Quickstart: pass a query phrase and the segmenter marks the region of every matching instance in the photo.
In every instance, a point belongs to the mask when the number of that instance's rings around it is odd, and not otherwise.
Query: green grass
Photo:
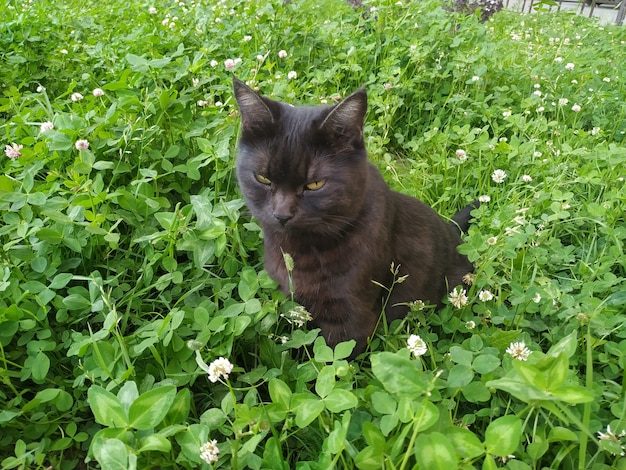
[[[354,9],[338,0],[315,2],[173,2],[150,11],[147,2],[40,1],[8,3],[0,24],[0,144],[17,146],[0,156],[0,457],[2,468],[210,468],[200,457],[200,446],[215,440],[213,468],[328,469],[542,468],[584,469],[626,468],[622,433],[626,428],[624,369],[626,354],[626,223],[626,103],[626,30],[562,13],[524,16],[502,11],[486,23],[445,10],[436,2],[378,2],[375,10]],[[476,278],[461,309],[449,304],[437,314],[416,304],[408,319],[379,327],[365,356],[349,363],[350,342],[330,350],[316,332],[299,327],[294,307],[263,270],[260,227],[247,215],[233,172],[239,121],[230,85],[233,74],[277,99],[304,104],[329,103],[366,84],[370,103],[366,126],[370,155],[392,187],[425,200],[446,217],[476,197],[484,200],[461,249],[476,265]],[[222,356],[235,366],[226,378],[210,382],[211,364]],[[406,347],[411,334],[425,341],[428,352],[416,358]],[[507,174],[500,184],[491,177],[497,169]],[[77,150],[78,140],[88,140],[88,149]]]

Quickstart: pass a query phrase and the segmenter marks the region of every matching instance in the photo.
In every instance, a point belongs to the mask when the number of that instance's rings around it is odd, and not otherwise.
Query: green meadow
[[[389,469],[626,469],[626,255],[626,30],[563,12],[524,15],[502,10],[481,23],[480,12],[457,12],[437,1],[372,1],[358,8],[339,0],[255,0],[97,1],[8,0],[0,13],[0,435],[1,469]],[[302,312],[263,270],[262,230],[247,211],[233,173],[240,120],[232,92],[233,75],[275,99],[297,104],[332,104],[365,84],[370,99],[365,130],[370,156],[392,188],[424,200],[446,218],[475,198],[483,201],[460,248],[475,264],[475,276],[448,297],[439,312],[416,299],[408,318],[388,324],[382,319],[366,353],[350,362],[351,341],[330,349],[315,329],[307,328]]]

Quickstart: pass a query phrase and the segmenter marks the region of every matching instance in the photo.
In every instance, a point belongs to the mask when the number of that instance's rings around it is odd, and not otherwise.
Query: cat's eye
[[[307,184],[306,187],[306,189],[311,190],[317,190],[321,188],[326,184],[325,180],[319,180]]]
[[[256,180],[265,185],[269,185],[271,184],[271,180],[270,180],[266,177],[260,174],[255,174]]]

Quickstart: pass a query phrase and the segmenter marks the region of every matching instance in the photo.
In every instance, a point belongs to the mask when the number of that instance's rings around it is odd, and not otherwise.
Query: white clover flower
[[[472,82],[476,82],[480,81],[480,77],[476,75],[474,75],[471,80]]]
[[[509,118],[512,114],[513,113],[509,110],[502,112],[502,114],[504,119],[505,119]]]
[[[605,77],[604,76],[603,81],[608,83],[612,80],[608,77]]]
[[[529,175],[526,174],[522,176],[522,181],[526,183],[532,182],[533,178]]]
[[[473,285],[476,279],[476,275],[474,273],[470,272],[463,275],[462,279],[463,283],[469,286]]]
[[[197,106],[202,107],[204,107],[209,106],[210,102],[207,100],[201,100],[197,101]]]
[[[526,361],[531,353],[531,352],[526,346],[524,342],[513,342],[508,347],[505,352],[511,355],[515,359],[522,361]]]
[[[201,81],[197,78],[192,78],[192,86],[194,87],[198,87],[200,82]]]
[[[428,351],[428,347],[422,338],[419,335],[411,334],[407,341],[407,347],[412,354],[416,357],[422,356]]]
[[[60,52],[61,54],[66,55],[68,54],[68,50],[66,49],[61,49]]]
[[[595,136],[596,135],[600,133],[601,129],[600,127],[594,127],[591,131],[591,135]]]
[[[540,97],[542,96],[542,92],[539,90],[535,90],[533,93],[535,96]]]
[[[246,35],[243,37],[243,41],[246,42],[250,41],[252,38],[252,36],[250,35]]]
[[[228,379],[229,375],[232,371],[234,366],[229,360],[223,357],[219,357],[219,358],[215,360],[208,366],[208,370],[209,380],[214,383],[218,381],[221,378]]]
[[[224,104],[220,101],[216,101],[215,104],[216,107],[222,107],[223,105]]]
[[[466,322],[465,325],[467,329],[472,330],[476,327],[476,323],[472,320],[470,320]]]
[[[519,225],[524,225],[526,221],[524,215],[519,215],[513,218],[513,222],[514,222]]]
[[[489,195],[480,195],[478,199],[480,203],[487,203],[491,201],[491,199]]]
[[[560,98],[558,101],[559,106],[564,106],[568,104],[569,102],[570,101],[566,98]]]
[[[209,65],[213,68],[214,68],[219,64],[217,60],[214,59],[210,61]]]
[[[224,61],[224,65],[226,69],[230,69],[234,68],[236,64],[234,60],[232,59],[227,59]]]
[[[188,340],[186,344],[187,348],[188,348],[194,351],[199,351],[204,345],[201,341],[193,339],[189,340]]]
[[[280,50],[278,53],[278,57],[281,58],[287,58],[288,56],[288,55],[287,51],[283,50]]]
[[[574,70],[575,66],[573,63],[568,63],[565,65],[565,69],[568,70]]]
[[[461,308],[467,304],[468,300],[466,293],[466,290],[459,287],[455,287],[455,288],[449,295],[448,299],[451,304],[457,308]]]
[[[45,86],[39,85],[36,90],[39,94],[40,93],[46,90]]]
[[[506,179],[507,175],[505,171],[500,169],[495,169],[491,176],[492,180],[496,183],[502,183]]]
[[[421,300],[414,300],[416,301],[409,302],[409,307],[411,311],[422,311],[425,307],[426,304]]]
[[[297,72],[295,71],[289,71],[287,75],[288,79],[293,80],[297,78]]]
[[[492,293],[488,290],[481,290],[478,296],[481,301],[486,302],[492,300],[494,297]]]
[[[581,111],[581,106],[578,104],[574,104],[571,109],[573,111],[577,113]]]
[[[497,236],[492,236],[487,239],[487,244],[492,246],[496,244],[497,244],[498,238]]]
[[[307,322],[313,319],[309,312],[302,306],[298,305],[286,314],[281,314],[290,324],[294,325],[299,328],[303,326]]]
[[[456,157],[458,161],[462,163],[466,161],[468,157],[466,151],[462,149],[457,149],[455,153],[455,157]]]
[[[537,113],[541,113],[546,109],[542,106],[541,106],[537,108],[536,111]]]
[[[538,303],[540,302],[542,297],[541,297],[540,293],[536,293],[532,300],[534,303]]]
[[[554,60],[555,62],[560,63],[564,60],[563,59],[562,57],[556,57]]]
[[[21,150],[23,149],[23,145],[13,143],[10,145],[6,145],[5,148],[5,153],[8,158],[15,159],[21,156]]]
[[[153,15],[157,14],[157,9],[153,6],[149,8],[149,14]]]
[[[80,139],[75,142],[75,148],[80,151],[83,151],[88,149],[90,144],[89,143],[87,140],[83,139]]]
[[[54,125],[52,122],[48,121],[43,123],[40,126],[40,132],[43,133],[44,133],[53,129],[54,129]]]
[[[534,157],[536,158],[540,158],[542,156],[542,152],[538,151],[535,151],[533,154]]]
[[[70,97],[71,101],[76,102],[77,102],[83,99],[84,97],[81,93],[75,92],[76,93],[72,93]]]
[[[217,462],[219,457],[219,450],[217,447],[217,440],[213,440],[207,442],[200,447],[200,458],[208,464],[211,464]]]
[[[617,434],[613,431],[610,429],[610,425],[607,425],[607,427],[606,432],[604,432],[598,431],[598,439],[601,440],[606,440],[615,442],[619,443],[621,438],[625,437],[626,435],[626,431],[622,431],[621,433]]]
[[[95,88],[92,92],[92,93],[94,97],[100,97],[104,95],[105,94],[103,90],[100,88]]]

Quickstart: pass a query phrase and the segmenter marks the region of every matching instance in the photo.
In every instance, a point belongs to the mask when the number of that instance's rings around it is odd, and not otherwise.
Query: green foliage
[[[284,469],[531,468],[624,468],[626,320],[626,191],[624,30],[566,14],[520,16],[503,10],[483,25],[477,16],[449,12],[436,2],[375,2],[375,8],[354,9],[342,1],[169,2],[150,11],[142,2],[44,1],[6,4],[0,31],[0,133],[5,151],[0,160],[0,465],[4,468],[280,468]],[[364,84],[370,97],[366,131],[371,156],[392,187],[425,200],[445,216],[479,196],[483,201],[461,249],[476,264],[475,280],[439,313],[416,301],[408,318],[378,328],[365,355],[348,362],[354,341],[329,348],[315,330],[301,328],[307,313],[281,294],[262,267],[262,238],[259,226],[247,214],[233,175],[239,121],[231,90],[232,73],[274,98],[305,104],[331,103]],[[423,349],[410,346],[416,334]]]

